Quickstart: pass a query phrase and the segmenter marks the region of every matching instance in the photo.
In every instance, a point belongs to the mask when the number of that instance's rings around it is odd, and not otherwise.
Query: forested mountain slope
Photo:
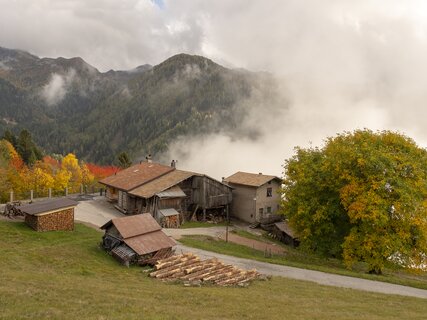
[[[181,54],[174,56],[155,66],[144,65],[129,71],[110,71],[102,73],[79,58],[39,58],[23,51],[0,48],[0,133],[7,128],[17,132],[23,128],[30,130],[36,142],[49,153],[61,153],[74,152],[80,158],[101,163],[111,163],[120,152],[127,151],[134,159],[147,153],[157,154],[167,149],[168,144],[180,135],[198,135],[221,130],[234,131],[247,112],[249,101],[256,94],[260,101],[267,101],[272,98],[275,88],[275,80],[268,74],[225,68],[204,57]]]

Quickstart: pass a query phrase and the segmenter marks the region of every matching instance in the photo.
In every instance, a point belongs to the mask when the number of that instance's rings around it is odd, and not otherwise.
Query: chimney
[[[260,175],[262,175],[261,171],[259,174]]]
[[[151,158],[151,154],[148,154],[146,157],[146,162],[151,163],[152,162]]]
[[[172,168],[176,168],[176,164],[175,160],[172,160],[171,162],[171,166]]]
[[[225,180],[225,177],[222,177],[222,181],[224,184]]]

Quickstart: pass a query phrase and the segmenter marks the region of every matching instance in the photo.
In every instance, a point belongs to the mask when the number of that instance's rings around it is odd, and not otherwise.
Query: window
[[[259,214],[262,215],[263,213],[263,208],[259,208]]]
[[[272,197],[272,188],[270,187],[268,188],[267,189],[267,197]]]
[[[267,213],[271,213],[271,207],[267,207]]]

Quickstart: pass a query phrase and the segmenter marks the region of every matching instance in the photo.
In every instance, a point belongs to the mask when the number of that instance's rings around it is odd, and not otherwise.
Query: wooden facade
[[[120,183],[119,179],[123,175],[123,181],[126,177],[126,172],[119,172],[114,177],[113,183],[108,184],[108,179],[104,182],[107,187],[107,192],[106,196],[113,201],[117,201],[117,208],[126,214],[132,215],[141,213],[148,212],[163,226],[177,226],[197,212],[202,212],[205,219],[207,210],[216,209],[225,213],[232,200],[232,187],[205,175],[174,169],[168,170],[161,167],[157,177],[150,176],[151,180],[135,182],[130,188],[128,183]],[[161,209],[172,209],[176,210],[176,217],[161,215]],[[127,170],[131,174],[138,170],[144,170],[136,168],[133,170]],[[120,187],[126,186],[129,189],[120,189]]]

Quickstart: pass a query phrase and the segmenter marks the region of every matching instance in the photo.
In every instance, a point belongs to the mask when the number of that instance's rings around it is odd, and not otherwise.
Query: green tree
[[[6,130],[5,130],[1,139],[4,139],[8,141],[16,148],[17,144],[17,139],[15,135],[8,129]]]
[[[126,152],[122,152],[118,155],[117,160],[118,158],[118,163],[121,168],[126,168],[130,167],[132,163],[129,156]]]
[[[358,130],[353,132],[347,132],[327,139],[323,148],[296,148],[296,154],[285,162],[284,171],[282,210],[299,235],[303,248],[329,256],[342,257],[347,266],[351,267],[357,261],[367,262],[371,273],[380,273],[387,261],[394,258],[406,266],[425,263],[427,250],[427,151],[418,147],[412,140],[401,134],[388,131],[374,132],[367,130]]]
[[[27,165],[33,165],[37,160],[41,160],[42,158],[42,153],[37,147],[33,141],[31,135],[28,131],[24,129],[20,133],[16,143],[16,147],[17,151]]]

